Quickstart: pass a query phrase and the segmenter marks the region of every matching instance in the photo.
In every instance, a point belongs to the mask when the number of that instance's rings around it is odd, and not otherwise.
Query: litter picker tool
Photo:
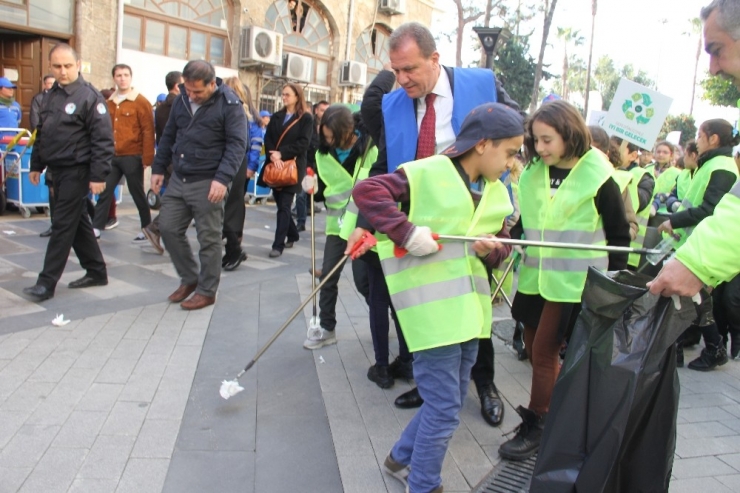
[[[315,240],[315,214],[314,195],[317,191],[313,188],[309,194],[310,198],[311,230],[311,258],[312,266],[311,270],[312,290],[316,291],[316,263]],[[307,332],[308,338],[313,333],[320,330],[320,322],[317,313],[317,306],[316,295],[314,295],[312,299],[312,315]],[[312,177],[314,176],[314,170],[311,168],[307,168],[307,174]]]
[[[512,304],[509,298],[506,293],[502,288],[505,281],[507,277],[511,271],[515,263],[515,256],[519,254],[515,252],[503,273],[500,281],[496,279],[496,277],[493,273],[491,274],[494,282],[496,283],[496,288],[492,294],[491,298],[492,302],[499,293],[500,292],[510,309],[512,308]]]
[[[487,239],[504,244],[539,247],[600,251],[623,253],[633,253],[650,255],[661,254],[660,250],[640,248],[598,245],[593,245],[577,243],[539,241],[513,239],[493,237],[489,238],[483,237],[475,237],[448,235],[442,235],[434,233],[432,237],[436,240],[443,240],[469,242],[473,242]],[[401,258],[407,254],[407,250],[396,245],[394,248],[394,257]]]
[[[257,352],[244,369],[239,372],[234,380],[224,380],[221,385],[220,390],[220,395],[226,399],[244,390],[239,384],[238,379],[253,366],[289,325],[301,312],[308,303],[331,277],[337,272],[350,257],[354,259],[358,257],[358,253],[361,247],[366,246],[373,247],[377,242],[375,237],[369,234],[365,234],[360,241],[355,244],[350,254],[344,255],[331,270],[323,276],[323,280],[318,284],[308,296],[295,310],[286,321],[262,347]]]

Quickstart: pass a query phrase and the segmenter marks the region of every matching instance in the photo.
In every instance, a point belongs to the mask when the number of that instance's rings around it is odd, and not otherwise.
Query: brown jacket
[[[122,156],[141,155],[143,166],[150,166],[154,160],[155,142],[153,108],[146,98],[134,90],[131,90],[123,101],[117,104],[117,91],[112,94],[107,103],[113,126],[113,131],[115,146],[115,156]]]

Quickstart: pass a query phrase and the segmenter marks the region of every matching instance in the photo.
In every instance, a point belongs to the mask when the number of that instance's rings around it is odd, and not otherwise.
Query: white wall
[[[188,60],[162,56],[123,48],[118,58],[119,62],[131,66],[133,73],[133,86],[153,104],[156,100],[157,95],[167,92],[165,81],[166,74],[171,71],[182,71]],[[215,70],[218,77],[224,78],[238,75],[237,71],[229,68],[216,66]],[[114,83],[111,77],[109,88],[113,87]]]

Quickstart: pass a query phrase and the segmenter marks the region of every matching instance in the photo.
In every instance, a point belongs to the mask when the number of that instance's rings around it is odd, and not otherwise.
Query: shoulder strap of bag
[[[289,126],[285,128],[276,145],[276,149],[279,149],[279,147],[284,137],[291,127],[295,125],[302,118],[302,114],[301,117],[298,118],[292,122]]]
[[[364,165],[370,150],[374,144],[371,138],[369,138],[364,152],[359,163],[356,161],[353,175],[353,179],[352,188],[356,185],[357,179],[360,171]]]

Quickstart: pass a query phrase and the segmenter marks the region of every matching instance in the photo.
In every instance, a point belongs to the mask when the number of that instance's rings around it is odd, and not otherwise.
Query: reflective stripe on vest
[[[451,242],[445,243],[443,249],[433,254],[421,257],[407,256],[397,260],[393,254],[393,242],[386,241],[378,243],[378,251],[391,298],[408,347],[411,352],[463,342],[476,338],[490,337],[492,314],[488,276],[483,262],[474,254],[466,243]],[[479,205],[475,207],[470,191],[450,159],[444,156],[438,155],[402,165],[409,182],[409,221],[416,226],[426,226],[440,234],[475,236],[498,233],[505,219],[513,210],[506,187],[499,181],[485,183]]]
[[[692,179],[689,189],[678,210],[678,212],[694,207],[698,207],[703,203],[705,192],[714,171],[723,170],[733,173],[737,180],[738,174],[738,169],[732,157],[726,156],[717,156],[705,162],[696,170]],[[677,248],[684,244],[693,231],[694,227],[675,228],[673,232],[681,236],[676,245]]]
[[[520,195],[521,218],[527,239],[599,245],[606,245],[602,220],[596,209],[594,198],[605,182],[612,176],[614,169],[599,150],[589,150],[578,162],[551,197],[549,167],[537,159],[525,169],[520,179],[520,188],[528,192]],[[607,252],[529,246],[526,251],[527,257],[522,265],[519,280],[519,291],[528,294],[539,294],[548,301],[580,303],[588,267],[594,266],[605,271],[608,265]]]

